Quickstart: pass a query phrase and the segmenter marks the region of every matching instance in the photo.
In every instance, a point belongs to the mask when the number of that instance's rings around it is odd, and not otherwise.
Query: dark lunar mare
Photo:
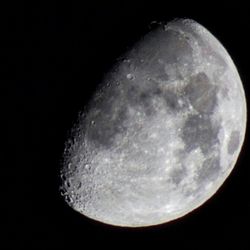
[[[236,130],[235,130],[231,132],[230,138],[228,143],[228,147],[227,149],[229,154],[233,154],[238,148],[240,143],[240,132]]]
[[[209,77],[204,73],[206,72],[201,72],[191,77],[188,84],[184,90],[185,93],[189,99],[190,103],[196,110],[202,114],[206,113],[207,114],[212,114],[218,102],[217,100],[217,96],[216,94],[218,90],[216,86],[211,84]]]
[[[96,99],[92,104],[92,110],[87,116],[86,134],[88,138],[88,140],[92,142],[98,148],[102,147],[108,149],[114,144],[115,136],[125,130],[124,121],[128,120],[127,113],[127,107],[119,103],[119,97],[121,102],[123,98],[120,98],[121,93],[117,89],[112,86],[109,86],[104,90],[105,92],[101,94],[100,98]],[[106,95],[110,98],[105,98]]]
[[[140,92],[138,104],[143,106],[147,115],[152,115],[157,111],[153,109],[152,100],[154,98],[159,98],[163,99],[166,105],[166,108],[170,111],[175,113],[181,110],[181,107],[178,101],[179,99],[178,95],[173,91],[169,90],[163,90],[156,86],[152,86],[152,89],[150,90],[145,91],[141,93]]]
[[[214,145],[219,142],[218,135],[220,129],[220,125],[213,125],[209,116],[203,115],[201,116],[197,114],[193,115],[190,115],[188,119],[186,121],[182,130],[181,138],[182,138],[185,144],[185,148],[186,152],[190,152],[196,148],[200,147],[202,151],[203,154],[206,155],[212,150],[213,145]]]
[[[211,115],[213,114],[218,102],[216,94],[218,90],[216,86],[212,85],[208,76],[204,72],[200,72],[200,73],[192,77],[191,78],[189,83],[185,89],[185,92],[190,102],[193,107],[198,113],[189,116],[185,122],[182,131],[181,137],[185,144],[185,152],[188,153],[197,148],[201,148],[201,150],[205,157],[209,156],[205,161],[204,161],[197,177],[197,182],[203,185],[208,182],[216,179],[220,166],[220,157],[218,152],[216,152],[216,156],[210,156],[208,154],[215,152],[215,145],[219,143],[218,134],[220,130],[220,126],[219,123],[212,123],[211,119]]]
[[[202,167],[197,178],[197,181],[201,186],[210,181],[215,181],[218,176],[219,171],[218,170],[220,167],[220,157],[218,154],[217,156],[206,159],[204,161],[202,165]]]
[[[180,183],[184,178],[187,172],[187,170],[183,165],[182,168],[177,169],[173,169],[173,171],[171,171],[170,176],[171,180],[174,184],[179,185]]]

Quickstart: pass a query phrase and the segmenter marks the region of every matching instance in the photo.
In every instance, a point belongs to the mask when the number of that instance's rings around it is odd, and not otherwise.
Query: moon
[[[79,117],[79,121],[74,127],[65,147],[63,165],[60,171],[62,180],[61,193],[70,207],[82,214],[99,222],[124,227],[144,227],[165,223],[181,217],[191,212],[212,197],[228,177],[235,165],[243,144],[246,127],[246,101],[242,83],[233,61],[221,43],[204,27],[193,20],[187,19],[177,19],[165,24],[160,24],[146,34],[126,52],[106,75],[88,105]]]

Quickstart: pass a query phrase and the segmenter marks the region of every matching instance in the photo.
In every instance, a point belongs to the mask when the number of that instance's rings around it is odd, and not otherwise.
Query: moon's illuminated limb
[[[110,224],[131,227],[148,226],[163,223],[181,217],[199,206],[212,196],[223,183],[234,167],[243,142],[246,126],[246,105],[244,92],[240,78],[230,57],[219,41],[203,27],[192,20],[183,19],[173,21],[166,25],[162,25],[150,32],[130,50],[118,64],[108,74],[102,85],[93,98],[66,148],[65,155],[65,164],[61,171],[64,181],[62,186],[63,194],[71,207],[90,218]]]

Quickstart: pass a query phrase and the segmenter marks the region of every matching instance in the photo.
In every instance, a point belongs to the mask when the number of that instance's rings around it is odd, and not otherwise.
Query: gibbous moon
[[[165,223],[183,216],[200,206],[216,192],[229,175],[235,165],[243,143],[246,126],[246,102],[243,86],[234,63],[221,43],[204,27],[193,20],[185,19],[177,19],[165,25],[161,24],[147,34],[130,49],[106,75],[102,82],[75,126],[65,148],[64,161],[61,171],[62,182],[61,189],[66,201],[73,209],[90,218],[108,224],[129,227],[141,227]]]

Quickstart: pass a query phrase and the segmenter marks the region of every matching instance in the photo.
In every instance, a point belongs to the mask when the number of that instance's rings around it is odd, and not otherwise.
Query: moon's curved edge
[[[222,179],[221,177],[217,182],[213,184],[214,188],[210,190],[207,194],[205,199],[203,198],[193,203],[192,210],[185,211],[177,213],[154,224],[142,224],[136,225],[126,224],[128,225],[116,223],[116,224],[107,220],[103,219],[103,217],[101,221],[94,217],[84,214],[77,210],[78,209],[68,202],[69,205],[77,212],[84,216],[100,223],[107,224],[111,226],[116,226],[132,228],[142,227],[155,226],[161,225],[171,221],[176,220],[189,214],[193,212],[206,202],[211,199],[214,194],[221,188],[226,180],[233,170],[237,162],[244,143],[244,136],[241,136],[241,140],[239,146],[235,155],[237,155],[231,163],[231,165],[224,174]],[[241,91],[244,111],[244,129],[243,133],[245,136],[247,121],[247,107],[246,98],[242,82],[236,67],[231,57],[226,49],[216,37],[212,35],[212,38],[217,41],[217,45],[222,48],[223,53],[226,57],[228,65],[229,65],[231,70],[234,70],[235,76],[236,76],[240,86],[238,86]],[[186,25],[192,27],[197,32],[207,32],[211,34],[206,28],[195,21],[188,19],[176,19],[168,23],[168,25],[178,25],[180,30],[182,25]]]

